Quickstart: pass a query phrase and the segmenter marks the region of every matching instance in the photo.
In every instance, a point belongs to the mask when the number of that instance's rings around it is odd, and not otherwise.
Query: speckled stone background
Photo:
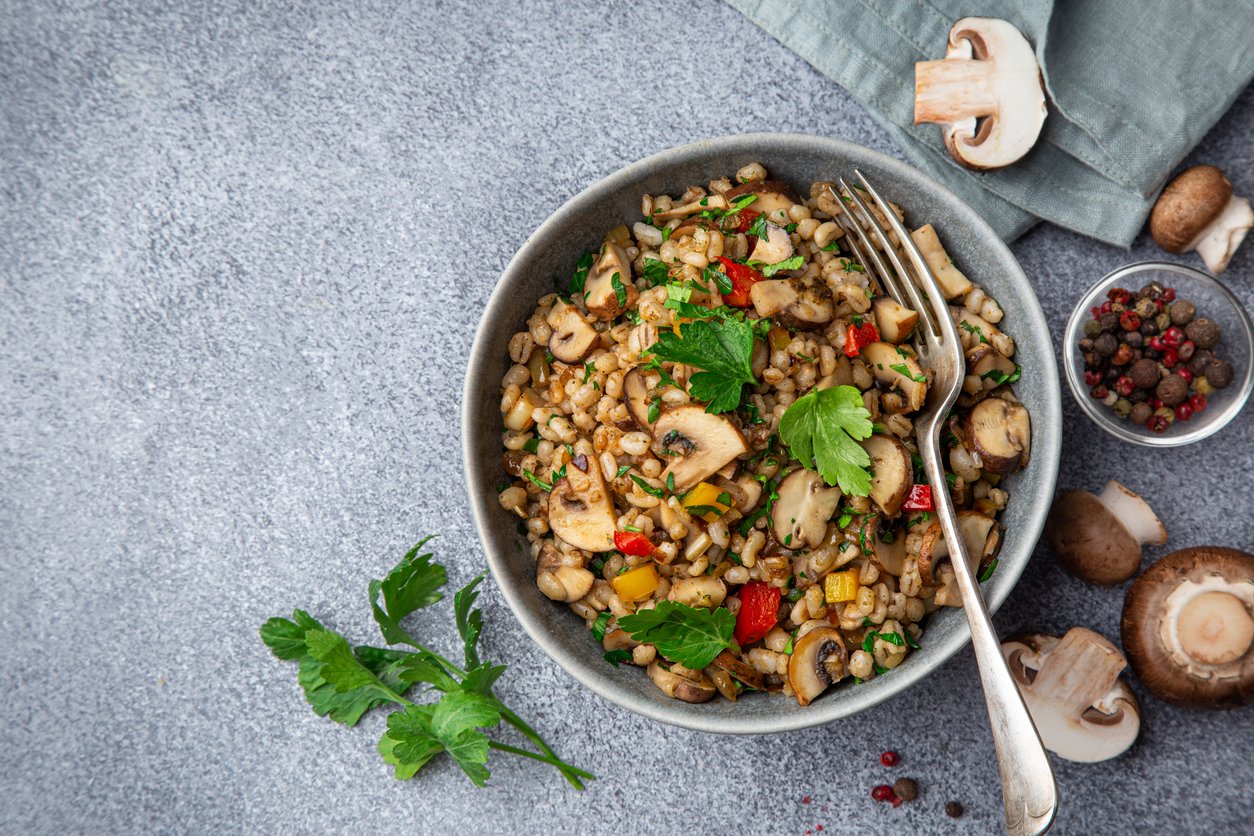
[[[536,763],[498,757],[488,789],[476,790],[442,758],[411,784],[397,784],[374,752],[380,716],[348,731],[310,713],[289,666],[271,658],[255,634],[264,618],[301,606],[360,641],[374,640],[364,591],[422,532],[440,532],[439,551],[459,583],[483,567],[465,502],[457,444],[461,373],[481,306],[512,251],[562,200],[625,163],[686,140],[757,129],[835,135],[893,153],[880,129],[847,95],[729,8],[710,0],[558,4],[543,2],[372,4],[3,3],[0,9],[0,647],[0,830],[7,832],[749,832],[806,833],[993,832],[1001,821],[996,772],[971,656],[964,652],[906,697],[831,727],[768,738],[729,739],[663,728],[587,694],[528,642],[489,585],[485,653],[511,665],[500,691],[570,758],[602,776],[582,795]],[[1058,833],[1247,833],[1254,818],[1254,708],[1220,715],[1176,710],[1134,686],[1144,699],[1144,735],[1128,756],[1095,767],[1056,763],[1062,799]],[[1208,542],[1253,548],[1254,408],[1216,438],[1182,450],[1150,453],[1103,436],[1068,401],[1061,485],[1094,488],[1116,475],[1154,502],[1179,546]],[[1092,280],[1127,261],[1161,256],[1148,241],[1121,252],[1055,229],[1037,229],[1014,247],[1037,286],[1057,343],[1071,303]],[[1088,588],[1040,553],[997,620],[1003,631],[1087,624],[1116,639],[1123,590]],[[1254,93],[1247,91],[1191,158],[1225,166],[1240,193],[1254,193]],[[921,799],[898,810],[869,801],[870,786],[902,775],[918,778]],[[1247,246],[1228,273],[1232,287],[1254,305],[1254,246]],[[451,619],[438,610],[416,620],[436,645],[452,642]],[[903,754],[891,773],[876,763],[885,747]],[[950,798],[967,805],[961,822],[940,812]]]

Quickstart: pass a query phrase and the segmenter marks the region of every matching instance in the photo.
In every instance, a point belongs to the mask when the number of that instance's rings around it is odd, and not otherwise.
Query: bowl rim
[[[523,269],[533,243],[566,224],[576,222],[581,212],[616,192],[624,184],[642,179],[657,168],[723,155],[753,153],[768,161],[772,154],[807,153],[839,159],[863,158],[892,175],[939,194],[954,215],[1011,267],[1007,279],[1025,289],[1023,333],[1050,334],[1040,303],[1015,255],[974,208],[932,177],[902,161],[853,142],[808,134],[757,132],[704,139],[662,150],[610,173],[568,199],[539,225],[519,246],[501,274],[485,306],[467,361],[461,414],[463,473],[478,536],[501,594],[527,634],[553,661],[581,684],[608,701],[650,719],[693,731],[727,734],[762,734],[792,731],[821,725],[868,710],[925,678],[972,641],[966,619],[939,643],[929,645],[926,662],[898,669],[893,677],[877,677],[860,687],[865,698],[851,703],[817,701],[804,711],[742,718],[700,713],[700,707],[672,700],[674,705],[641,699],[617,689],[601,670],[561,653],[538,617],[508,580],[507,555],[493,548],[487,520],[500,506],[484,486],[476,484],[472,435],[475,425],[475,382],[484,379],[498,358],[489,355],[490,323],[500,320],[509,300],[509,288]],[[1056,357],[1052,346],[1041,354],[1044,366],[1035,377],[1041,388],[1041,401],[1050,415],[1033,422],[1034,460],[1043,467],[1037,497],[1053,497],[1059,470],[1062,426],[1061,395]],[[995,614],[1017,584],[1040,538],[1050,503],[1033,498],[1025,507],[1021,527],[1028,555],[1019,565],[1007,567],[1010,578],[985,599],[990,615]]]
[[[1070,314],[1064,333],[1062,351],[1065,376],[1069,390],[1085,415],[1106,432],[1124,441],[1150,448],[1173,448],[1187,445],[1207,438],[1228,426],[1242,410],[1254,389],[1254,323],[1238,297],[1218,278],[1189,265],[1168,261],[1150,260],[1129,264],[1109,272],[1083,293]],[[1081,328],[1094,301],[1113,285],[1129,276],[1150,272],[1176,273],[1213,289],[1226,299],[1242,324],[1247,353],[1252,362],[1248,363],[1238,395],[1217,416],[1184,434],[1169,436],[1151,434],[1129,421],[1114,419],[1111,411],[1088,395],[1087,386],[1082,383],[1078,343]]]

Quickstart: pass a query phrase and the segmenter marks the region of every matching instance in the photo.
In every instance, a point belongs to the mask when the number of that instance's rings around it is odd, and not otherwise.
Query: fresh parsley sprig
[[[846,495],[865,496],[869,494],[871,476],[867,470],[871,458],[858,442],[870,436],[873,431],[873,424],[856,387],[843,385],[820,390],[816,389],[796,400],[785,412],[780,421],[779,434],[794,456],[805,467],[816,470],[829,485],[838,485]]]
[[[408,780],[439,753],[448,753],[476,786],[483,786],[491,774],[486,766],[489,750],[507,752],[554,766],[577,790],[595,776],[562,760],[535,730],[493,694],[493,686],[507,667],[480,660],[477,644],[483,625],[482,611],[474,606],[486,573],[479,575],[454,595],[454,621],[463,643],[463,664],[459,666],[422,643],[401,626],[406,616],[440,601],[448,572],[421,548],[432,538],[423,538],[382,580],[371,580],[368,589],[373,615],[386,642],[393,645],[408,645],[413,651],[352,645],[342,636],[327,629],[304,610],[296,609],[291,619],[274,617],[261,626],[260,636],[277,658],[299,662],[298,681],[315,713],[353,727],[369,709],[392,703],[401,708],[388,715],[387,729],[377,746],[382,758],[394,767],[396,778]],[[505,721],[533,743],[535,750],[514,746],[488,736],[487,731]],[[426,685],[425,693],[440,693],[438,701],[418,704],[405,696],[416,685]]]
[[[620,617],[618,621],[619,627],[637,642],[654,645],[661,655],[694,670],[704,669],[724,649],[736,646],[732,638],[735,626],[735,618],[727,608],[708,610],[668,600],[661,600],[655,608]]]
[[[755,333],[753,324],[733,318],[699,320],[681,325],[679,333],[663,330],[651,350],[656,359],[693,365],[700,370],[689,379],[689,391],[693,398],[705,402],[707,412],[720,413],[734,410],[739,406],[744,384],[757,384],[750,365]]]

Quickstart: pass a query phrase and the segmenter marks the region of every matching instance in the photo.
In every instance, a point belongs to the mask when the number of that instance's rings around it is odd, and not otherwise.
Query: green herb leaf
[[[612,617],[612,613],[608,610],[603,610],[597,617],[593,623],[591,629],[594,638],[599,642],[603,640],[607,631],[608,625]]]
[[[769,237],[768,221],[765,214],[759,214],[752,222],[747,230],[747,235],[764,239]]]
[[[890,369],[897,372],[915,382],[927,383],[927,378],[924,374],[914,375],[909,369],[905,363],[900,364],[890,364]]]
[[[692,375],[689,381],[689,391],[693,397],[707,404],[706,411],[712,413],[730,412],[739,405],[744,384],[757,384],[750,363],[754,336],[753,325],[734,319],[726,319],[721,321],[701,320],[682,325],[678,335],[672,331],[662,331],[652,349],[655,358],[692,365],[702,370]]]
[[[432,562],[432,553],[419,553],[423,547],[433,536],[424,538],[410,550],[383,580],[371,580],[368,589],[373,614],[383,636],[388,643],[409,643],[410,637],[400,626],[400,621],[417,610],[431,605],[442,599],[441,587],[448,581],[444,566]]]
[[[447,751],[476,786],[484,786],[490,774],[486,766],[489,744],[487,736],[477,729],[499,725],[500,713],[494,701],[480,694],[469,692],[458,692],[447,695],[434,705],[410,705],[388,717],[388,730],[380,741],[379,750],[385,761],[394,764],[397,778],[409,779],[438,753]]]
[[[838,253],[841,251],[837,240],[833,240],[827,245],[820,249],[825,252]]]
[[[707,610],[664,599],[654,608],[619,618],[619,626],[636,641],[654,645],[662,656],[696,670],[704,669],[724,649],[734,646],[732,639],[736,618],[726,609]]]
[[[660,416],[661,402],[660,398],[654,398],[649,404],[646,419],[649,424],[652,424],[656,422]]]
[[[635,474],[631,474],[631,478],[645,493],[660,499],[665,499],[665,493],[663,489],[654,486]]]
[[[643,264],[643,276],[650,287],[656,287],[665,284],[669,281],[669,271],[665,263],[660,260],[651,258],[645,258]]]
[[[617,470],[614,478],[616,479],[620,478],[624,475],[631,469],[631,465],[620,465]]]
[[[800,269],[804,263],[804,259],[800,254],[776,263],[763,265],[760,269],[762,275],[769,278],[780,272]]]
[[[631,661],[632,655],[630,651],[622,648],[619,648],[606,652],[603,657],[605,661],[617,667],[622,663]]]
[[[872,422],[856,387],[843,385],[821,390],[813,390],[790,405],[781,418],[779,429],[781,437],[792,453],[806,468],[815,469],[829,485],[838,485],[846,495],[867,496],[870,488],[870,457],[858,442],[872,435]]]
[[[585,252],[579,259],[577,263],[575,272],[572,277],[569,284],[568,291],[571,296],[584,290],[587,277],[595,258],[594,252]]]
[[[547,492],[553,490],[553,485],[538,477],[528,469],[524,469],[523,472],[524,477],[543,490]]]
[[[994,558],[980,575],[978,581],[982,583],[992,577],[999,563],[999,558]]]
[[[748,194],[740,197],[735,200],[723,214],[725,217],[736,213],[754,203],[758,198],[758,194]]]
[[[477,667],[480,663],[476,647],[482,628],[482,610],[472,609],[479,595],[477,588],[486,576],[485,572],[477,576],[455,594],[454,599],[455,624],[459,634],[463,640],[465,665],[468,669]]]
[[[620,277],[620,273],[616,272],[611,276],[610,284],[615,293],[618,306],[623,308],[626,304],[627,296],[627,290]]]
[[[703,270],[703,278],[708,282],[713,282],[721,294],[726,295],[732,293],[734,286],[732,281],[726,273],[708,266]]]
[[[905,639],[908,646],[914,649],[919,649],[922,647],[919,643],[909,631],[904,631]]]

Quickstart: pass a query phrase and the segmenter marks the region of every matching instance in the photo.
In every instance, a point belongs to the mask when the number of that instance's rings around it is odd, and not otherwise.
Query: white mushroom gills
[[[1139,711],[1135,696],[1118,677],[1127,664],[1123,655],[1112,643],[1093,631],[1078,627],[1072,629],[1060,640],[1052,641],[1042,635],[1035,643],[1011,641],[1002,644],[1002,648],[1044,745],[1064,759],[1079,762],[1095,762],[1112,758],[1126,750],[1137,738],[1140,726]],[[1020,669],[1036,669],[1035,676],[1025,680]]]
[[[1119,521],[1141,545],[1163,545],[1167,539],[1167,530],[1148,504],[1139,496],[1117,481],[1111,479],[1097,498]]]
[[[1206,679],[1223,675],[1222,667],[1243,657],[1254,644],[1254,582],[1234,583],[1218,575],[1211,575],[1199,582],[1185,581],[1166,599],[1166,611],[1159,625],[1160,635],[1174,662],[1195,677]]]

